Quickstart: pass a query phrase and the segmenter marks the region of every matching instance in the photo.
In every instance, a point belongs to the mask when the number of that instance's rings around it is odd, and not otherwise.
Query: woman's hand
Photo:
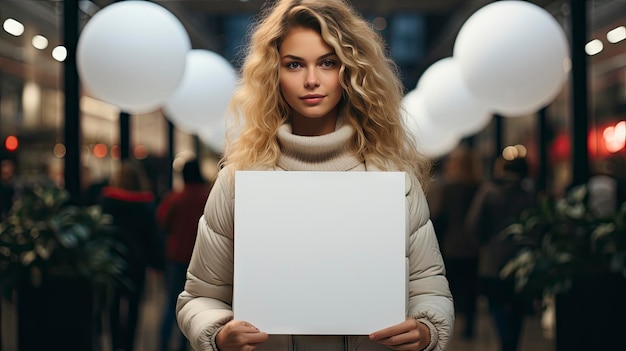
[[[269,337],[267,333],[260,332],[258,328],[247,322],[239,320],[231,320],[218,333],[215,341],[220,351],[250,351],[255,349],[260,344],[266,341]]]
[[[410,350],[415,351],[425,349],[430,343],[431,338],[429,328],[424,324],[411,317],[407,317],[405,321],[399,324],[374,332],[369,335],[370,340],[384,345],[393,350]]]

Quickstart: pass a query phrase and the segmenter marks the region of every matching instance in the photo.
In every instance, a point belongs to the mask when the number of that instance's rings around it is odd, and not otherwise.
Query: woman
[[[402,87],[395,67],[385,55],[384,45],[379,35],[345,2],[338,0],[282,0],[265,9],[253,35],[242,71],[240,85],[231,102],[239,122],[233,129],[238,134],[227,143],[223,164],[200,221],[194,252],[189,266],[186,285],[178,300],[177,317],[183,332],[196,350],[378,350],[444,350],[451,336],[454,315],[452,299],[444,273],[444,266],[421,186],[428,178],[429,163],[417,151],[404,125],[401,112]],[[267,335],[246,321],[232,320],[234,172],[238,170],[305,171],[404,171],[407,176],[407,224],[409,269],[407,317],[404,322],[372,333],[368,336],[317,336]]]

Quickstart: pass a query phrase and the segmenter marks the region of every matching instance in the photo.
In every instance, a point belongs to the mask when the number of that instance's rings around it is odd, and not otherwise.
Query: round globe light
[[[118,106],[123,110],[130,113],[147,113],[158,109],[177,87],[182,79],[185,68],[186,53],[192,48],[188,34],[180,21],[164,7],[148,1],[123,1],[108,6],[98,12],[89,20],[80,34],[77,49],[77,66],[80,79],[86,89],[92,96]]]
[[[433,124],[444,129],[454,132],[461,136],[469,136],[481,131],[491,120],[492,115],[484,104],[475,98],[470,92],[463,79],[458,65],[454,58],[450,57],[439,60],[429,67],[428,67],[419,80],[416,88],[420,93],[427,114]]]
[[[551,102],[563,88],[570,67],[567,39],[561,27],[552,15],[540,7],[525,1],[509,0],[495,2],[485,6],[476,12],[464,23],[457,36],[454,44],[453,55],[457,61],[466,84],[473,95],[495,111],[501,111],[509,115],[517,115],[537,110]]]
[[[454,149],[460,141],[458,134],[450,130],[445,129],[433,124],[425,109],[422,97],[417,90],[413,90],[406,94],[402,101],[402,106],[406,125],[414,135],[417,142],[418,150],[430,158],[437,158],[445,155]]]
[[[237,75],[231,64],[224,58],[216,53],[206,50],[195,49],[188,52],[184,76],[180,85],[164,104],[164,110],[168,119],[177,127],[191,134],[198,134],[198,131],[208,126],[224,120],[229,102],[237,83]]]

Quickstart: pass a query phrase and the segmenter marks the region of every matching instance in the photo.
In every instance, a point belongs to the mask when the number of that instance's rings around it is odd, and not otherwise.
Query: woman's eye
[[[287,63],[286,66],[289,69],[297,69],[301,67],[301,65],[297,62],[289,62],[291,63]]]
[[[336,65],[335,61],[331,60],[324,60],[323,62],[322,60],[321,66],[325,68],[331,68],[335,66]]]

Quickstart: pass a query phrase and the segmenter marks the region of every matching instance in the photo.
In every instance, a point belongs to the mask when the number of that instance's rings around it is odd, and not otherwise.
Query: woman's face
[[[342,97],[343,90],[339,78],[340,61],[332,47],[325,43],[320,35],[314,30],[301,27],[295,27],[287,34],[279,48],[280,62],[279,76],[281,93],[291,108],[292,129],[294,134],[305,135],[322,135],[334,131],[337,118],[337,107]]]

